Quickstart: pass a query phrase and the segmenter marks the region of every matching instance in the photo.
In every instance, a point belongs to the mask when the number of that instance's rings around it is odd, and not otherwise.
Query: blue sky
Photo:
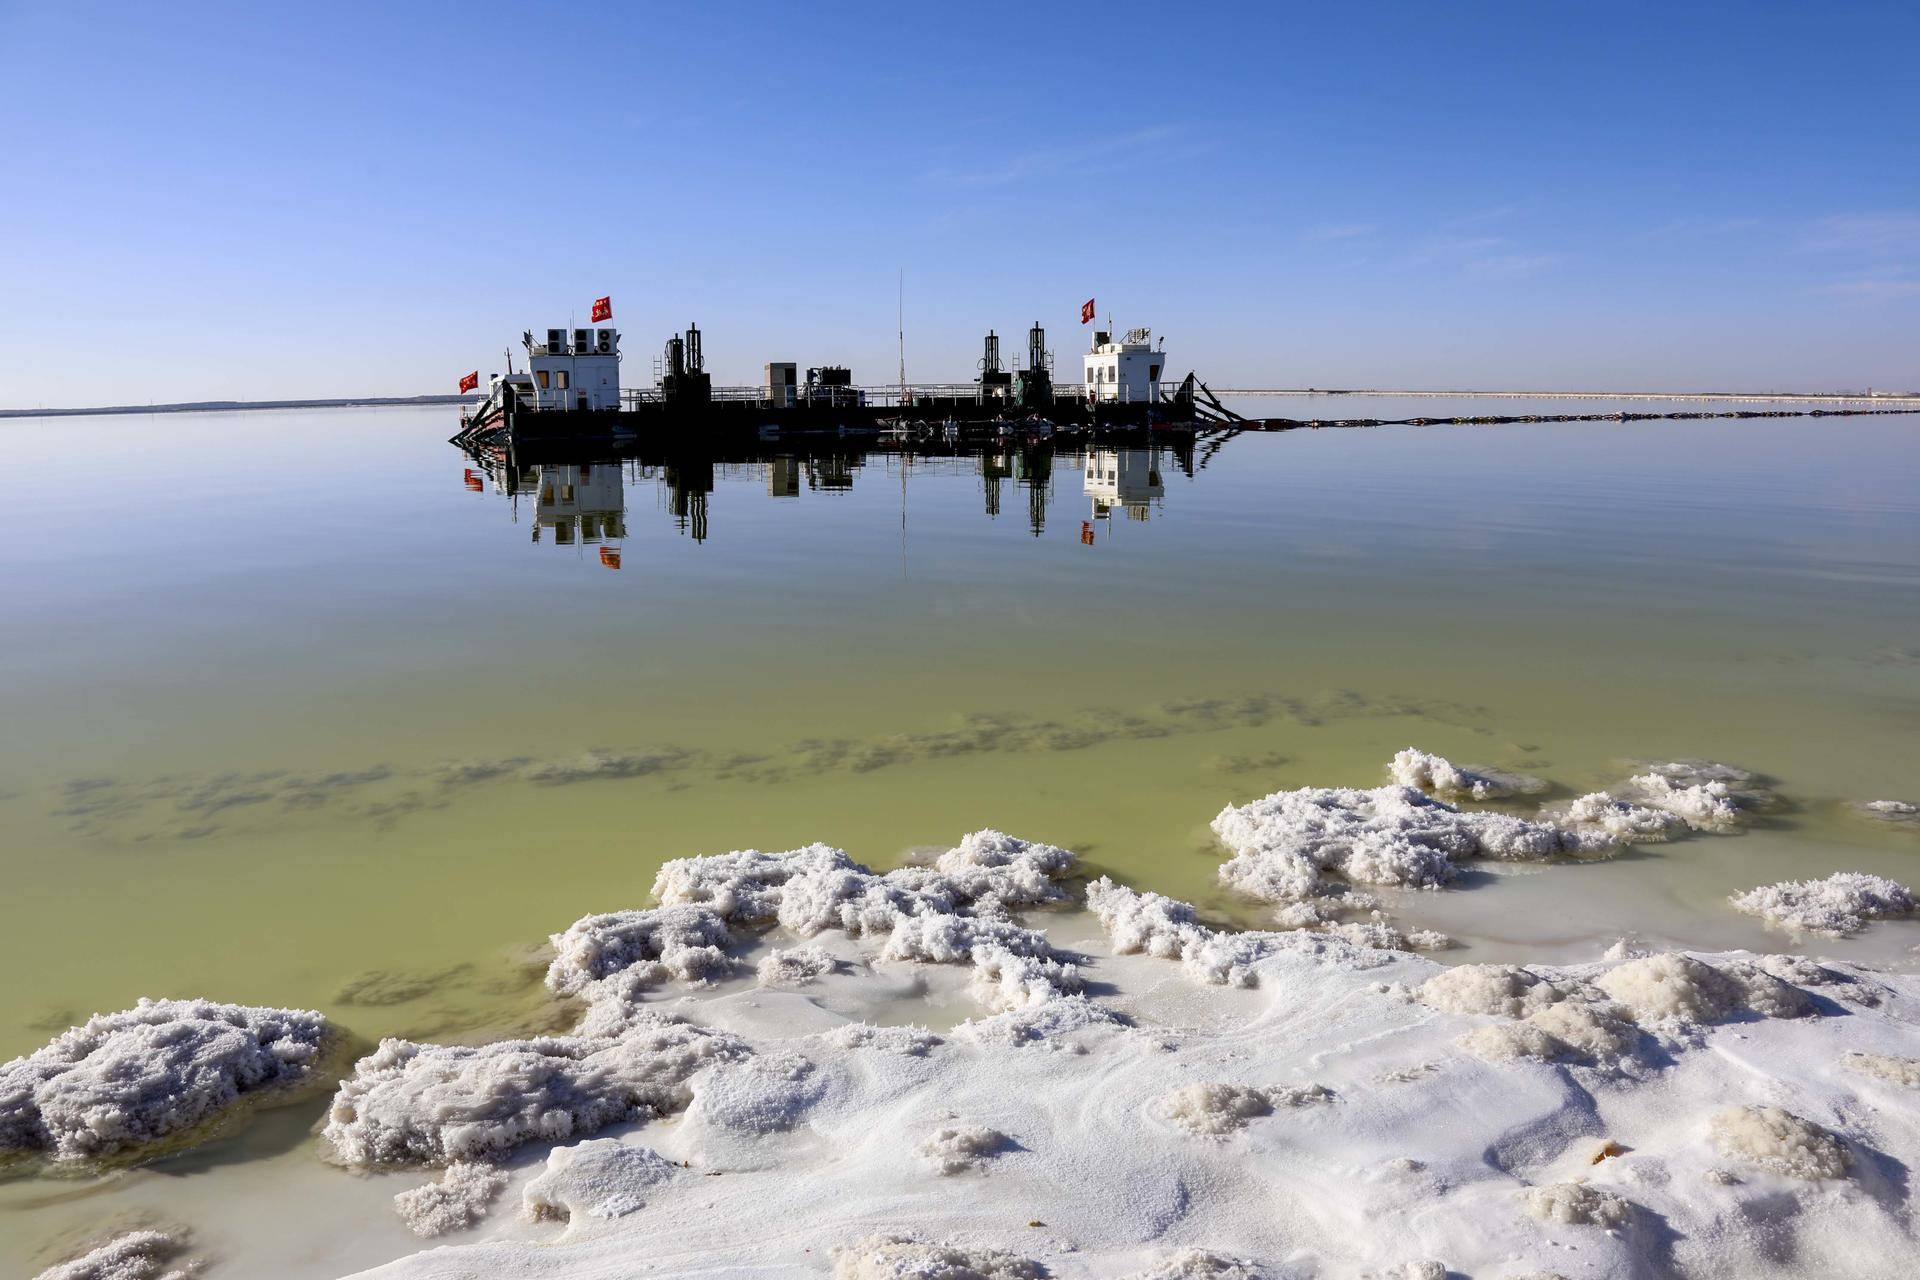
[[[581,319],[594,295],[613,294],[635,382],[670,329],[698,319],[719,381],[750,381],[766,359],[850,363],[864,382],[893,378],[896,272],[906,271],[909,376],[971,377],[980,332],[1046,322],[1063,367],[1077,370],[1079,302],[1165,334],[1173,361],[1221,385],[1817,389],[1920,384],[1920,6],[1863,4],[902,5],[110,5],[1,2],[0,407],[447,390],[466,369],[494,370],[520,329]]]

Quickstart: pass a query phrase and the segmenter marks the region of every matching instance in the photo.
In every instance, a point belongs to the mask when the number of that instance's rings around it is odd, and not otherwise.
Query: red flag
[[[602,547],[599,551],[599,561],[605,567],[618,570],[621,566],[621,551],[617,548]]]
[[[1081,323],[1085,324],[1095,320],[1095,302],[1094,298],[1090,298],[1081,306]]]
[[[610,295],[595,300],[592,307],[591,322],[596,323],[611,320],[612,313]]]
[[[478,384],[478,373],[476,369],[460,379],[458,388],[461,394],[475,390]]]

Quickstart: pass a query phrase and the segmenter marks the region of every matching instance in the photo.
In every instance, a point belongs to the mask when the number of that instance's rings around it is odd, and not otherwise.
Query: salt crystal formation
[[[828,1044],[843,1049],[867,1048],[900,1056],[925,1057],[934,1046],[944,1043],[940,1036],[922,1028],[910,1026],[878,1026],[861,1022],[852,1022],[825,1033],[820,1037]]]
[[[1264,1272],[1251,1261],[1208,1250],[1186,1249],[1170,1256],[1144,1270],[1131,1274],[1125,1280],[1263,1280]]]
[[[833,927],[853,935],[886,932],[905,916],[967,913],[980,916],[1003,916],[1012,910],[1060,901],[1065,895],[1055,882],[1072,863],[1072,854],[1053,846],[1023,841],[996,831],[986,830],[971,833],[928,867],[905,867],[880,875],[854,862],[845,852],[819,844],[777,855],[750,851],[670,861],[659,872],[653,891],[661,903],[706,906],[726,921],[744,925],[779,925],[808,937]]]
[[[471,1226],[485,1215],[492,1201],[506,1185],[508,1178],[504,1172],[484,1163],[457,1161],[448,1165],[439,1181],[395,1195],[395,1209],[413,1233],[425,1239]]]
[[[615,1139],[595,1139],[553,1149],[543,1169],[523,1190],[523,1213],[534,1220],[569,1220],[580,1214],[599,1219],[616,1219],[642,1208],[652,1189],[682,1175],[685,1171],[649,1148],[625,1144]]]
[[[880,875],[822,843],[776,855],[753,850],[671,861],[662,868],[653,889],[666,910],[698,911],[718,922],[750,926],[779,925],[806,936],[836,928],[855,936],[887,934],[882,960],[972,965],[975,991],[991,1010],[1021,1010],[1074,994],[1081,986],[1076,968],[1056,954],[1043,934],[1011,924],[1011,911],[1058,902],[1066,895],[1056,882],[1072,864],[1073,855],[1055,846],[1028,842],[994,830],[971,832],[927,867],[905,867]]]
[[[1189,904],[1156,893],[1135,891],[1102,876],[1087,887],[1087,905],[1100,921],[1116,954],[1144,953],[1160,958],[1181,960],[1191,975],[1212,985],[1254,986],[1257,963],[1266,957],[1286,951],[1313,953],[1339,950],[1353,956],[1354,946],[1329,943],[1325,935],[1300,932],[1220,931],[1198,924],[1196,910]],[[1425,942],[1441,935],[1413,935]]]
[[[353,1166],[428,1164],[491,1158],[529,1141],[560,1142],[623,1121],[647,1119],[681,1109],[691,1100],[690,1079],[708,1065],[741,1059],[750,1052],[738,1038],[652,1013],[636,1015],[620,1036],[555,1036],[471,1046],[430,1045],[390,1038],[357,1065],[335,1094],[323,1133],[338,1160]]]
[[[1397,752],[1388,767],[1389,777],[1398,785],[1416,788],[1434,795],[1483,801],[1502,799],[1524,794],[1535,794],[1547,790],[1548,784],[1540,779],[1481,766],[1460,767],[1443,757],[1411,748]]]
[[[1911,916],[1920,905],[1911,889],[1884,877],[1852,872],[1839,872],[1822,879],[1774,883],[1737,894],[1730,899],[1736,910],[1763,918],[1770,923],[1790,930],[1841,936],[1857,933],[1873,920]]]
[[[647,910],[625,911],[585,917],[550,939],[556,953],[546,975],[547,986],[558,994],[575,995],[588,992],[595,984],[615,974],[630,974],[649,986],[672,977],[693,983],[727,975],[734,966],[726,951],[733,941],[721,916],[702,907],[670,906]]]
[[[777,948],[770,950],[757,966],[757,981],[760,986],[774,988],[800,986],[835,973],[841,967],[839,961],[825,949],[817,946],[794,948]]]
[[[1847,1052],[1841,1059],[1842,1064],[1851,1070],[1911,1089],[1920,1089],[1920,1058],[1905,1057],[1861,1052]]]
[[[1632,1205],[1621,1197],[1582,1182],[1564,1182],[1528,1188],[1522,1194],[1523,1205],[1529,1215],[1541,1221],[1572,1225],[1592,1225],[1610,1228],[1627,1226],[1632,1216]]]
[[[1006,1135],[994,1129],[977,1125],[946,1125],[935,1130],[915,1148],[916,1154],[939,1173],[946,1175],[958,1174],[978,1167],[986,1160],[1006,1149],[1009,1141]]]
[[[1326,873],[1335,873],[1354,883],[1431,888],[1450,882],[1460,872],[1456,861],[1470,858],[1531,859],[1591,850],[1581,836],[1553,825],[1490,812],[1463,812],[1412,787],[1390,786],[1367,790],[1344,788],[1308,788],[1279,792],[1241,806],[1228,806],[1213,820],[1213,830],[1234,855],[1220,868],[1219,877],[1227,886],[1256,899],[1274,902],[1302,901],[1327,892]]]
[[[834,1280],[1039,1280],[1047,1274],[1036,1262],[1001,1250],[921,1242],[905,1236],[881,1234],[834,1250]]]
[[[92,1017],[33,1053],[0,1066],[0,1154],[43,1153],[63,1162],[123,1154],[218,1118],[245,1099],[310,1083],[334,1037],[327,1020],[316,1012],[219,1004],[204,1000],[140,1000],[132,1010]]]
[[[1725,1109],[1713,1115],[1710,1124],[1711,1143],[1720,1153],[1736,1162],[1784,1177],[1801,1180],[1837,1179],[1846,1176],[1850,1160],[1847,1152],[1833,1132],[1776,1106],[1748,1106]]]
[[[1626,960],[1588,978],[1548,975],[1512,965],[1464,965],[1440,972],[1416,992],[1421,1003],[1445,1013],[1502,1017],[1513,1020],[1469,1030],[1459,1043],[1470,1052],[1493,1062],[1524,1058],[1611,1066],[1634,1054],[1644,1029],[1680,1034],[1737,1017],[1796,1018],[1813,1011],[1806,993],[1756,962],[1730,961],[1715,965],[1685,954],[1671,953]]]
[[[1191,1133],[1202,1136],[1220,1136],[1244,1127],[1249,1120],[1270,1115],[1279,1107],[1297,1107],[1331,1101],[1333,1095],[1322,1086],[1249,1087],[1235,1084],[1204,1082],[1182,1086],[1159,1100],[1158,1109],[1161,1115]]]
[[[1897,800],[1875,800],[1855,803],[1852,807],[1859,816],[1900,829],[1920,831],[1920,804]]]
[[[139,1230],[125,1233],[73,1260],[42,1271],[35,1280],[188,1280],[200,1274],[198,1263],[189,1261],[174,1265],[184,1248],[184,1242],[166,1233],[150,1230]]]

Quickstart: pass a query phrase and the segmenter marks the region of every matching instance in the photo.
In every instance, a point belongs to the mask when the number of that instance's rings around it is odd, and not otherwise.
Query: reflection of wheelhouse
[[[540,542],[542,528],[550,529],[555,545],[593,544],[605,540],[617,540],[625,536],[623,475],[620,466],[605,464],[582,464],[539,466],[536,513],[531,540]]]
[[[1104,520],[1114,508],[1119,507],[1130,520],[1147,520],[1154,500],[1162,498],[1165,492],[1158,449],[1122,448],[1089,452],[1084,477],[1084,492],[1091,500],[1092,516]]]

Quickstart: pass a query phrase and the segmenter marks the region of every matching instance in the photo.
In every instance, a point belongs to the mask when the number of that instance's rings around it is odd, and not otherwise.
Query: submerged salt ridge
[[[1088,958],[1064,952],[1015,914],[1066,902],[1067,851],[983,830],[926,865],[877,874],[829,846],[684,859],[661,870],[654,907],[587,916],[556,936],[546,985],[582,1006],[571,1033],[471,1047],[386,1041],[339,1086],[325,1131],[333,1157],[356,1167],[423,1166],[443,1171],[395,1205],[420,1233],[473,1229],[477,1243],[381,1268],[385,1276],[627,1275],[638,1250],[657,1265],[851,1276],[1439,1274],[1556,1269],[1565,1275],[1722,1274],[1725,1266],[1873,1275],[1914,1247],[1895,1172],[1920,1157],[1919,983],[1789,956],[1625,955],[1583,966],[1440,966],[1400,949],[1445,942],[1337,914],[1373,909],[1354,881],[1441,886],[1458,858],[1586,856],[1612,847],[1553,820],[1456,809],[1409,786],[1288,791],[1223,813],[1218,824],[1239,841],[1221,879],[1277,904],[1274,930],[1231,933],[1202,923],[1192,905],[1098,879],[1084,895],[1114,953],[1090,988]],[[963,965],[984,1012],[949,1035],[845,1021],[790,984],[860,986],[874,965]],[[1679,776],[1676,764],[1633,784],[1689,828],[1755,803],[1726,777]],[[758,989],[661,1010],[664,983],[703,984],[744,967],[740,952],[774,929],[814,941],[766,950]],[[542,1172],[508,1158],[525,1144],[550,1145]],[[1424,757],[1428,780],[1448,778],[1447,761]]]

